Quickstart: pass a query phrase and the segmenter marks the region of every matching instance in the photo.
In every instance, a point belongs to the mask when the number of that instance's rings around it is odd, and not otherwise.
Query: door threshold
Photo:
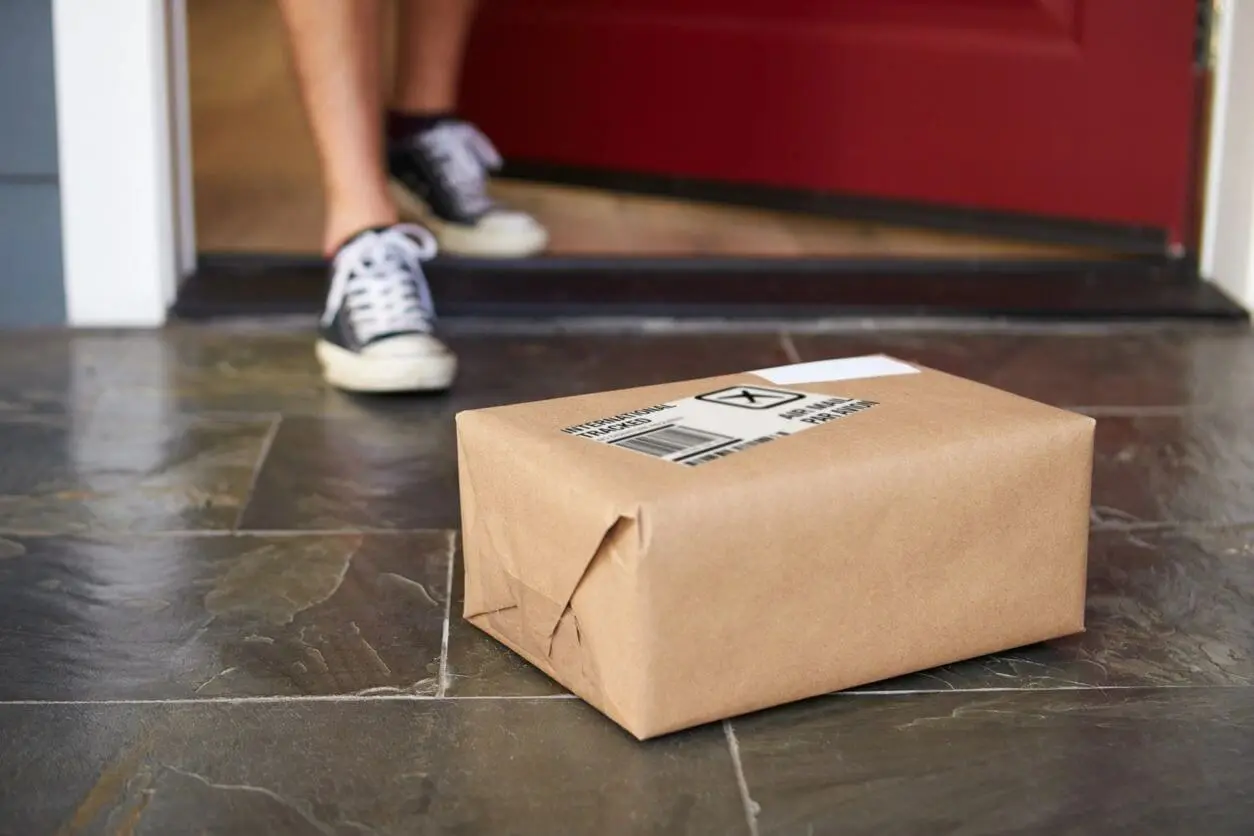
[[[1212,283],[1202,280],[1192,264],[1155,257],[1085,261],[994,260],[543,257],[511,260],[436,259],[427,266],[430,282],[443,317],[536,319],[629,317],[683,319],[779,320],[882,317],[989,318],[1031,321],[1112,321],[1181,319],[1247,321],[1248,313]],[[322,306],[327,278],[322,260],[300,256],[202,255],[198,271],[183,284],[172,313],[182,319],[317,315]]]

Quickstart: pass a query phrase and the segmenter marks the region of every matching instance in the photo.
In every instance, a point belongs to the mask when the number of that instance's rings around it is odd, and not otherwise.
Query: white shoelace
[[[429,159],[436,164],[438,175],[457,203],[460,211],[470,215],[479,215],[493,208],[496,204],[486,192],[487,174],[502,167],[502,158],[489,139],[474,126],[464,122],[448,122],[424,132],[414,140]]]
[[[364,234],[342,247],[336,256],[326,310],[321,320],[329,325],[342,305],[358,341],[363,345],[384,334],[430,333],[435,316],[435,306],[420,263],[434,257],[438,249],[436,241],[429,231],[419,226],[400,224],[378,232]]]

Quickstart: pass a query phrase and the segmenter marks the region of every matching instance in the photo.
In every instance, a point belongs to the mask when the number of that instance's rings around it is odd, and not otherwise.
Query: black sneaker
[[[502,161],[493,145],[475,126],[459,120],[448,119],[407,139],[391,143],[387,153],[394,198],[403,215],[428,227],[435,233],[444,252],[460,255],[484,257],[518,257],[532,255],[543,250],[549,241],[546,230],[531,215],[502,207],[491,198],[486,189],[490,173],[500,168]]]
[[[428,229],[401,223],[394,226],[362,232],[341,246],[332,260],[330,288],[315,350],[326,380],[339,389],[366,392],[438,391],[449,388],[456,374],[456,356],[434,335],[435,309],[421,263],[436,255],[437,244]]]

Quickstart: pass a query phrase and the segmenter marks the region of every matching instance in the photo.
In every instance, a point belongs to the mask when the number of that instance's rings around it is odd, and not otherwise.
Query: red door
[[[1195,91],[1193,52],[1196,0],[572,0],[493,0],[484,4],[468,61],[464,106],[514,158],[610,169],[742,182],[1158,228],[1179,242],[1188,230]]]

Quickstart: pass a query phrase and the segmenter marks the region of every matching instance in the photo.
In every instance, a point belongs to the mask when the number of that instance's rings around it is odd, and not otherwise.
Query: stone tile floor
[[[1254,832],[1254,335],[1210,328],[1064,333],[992,330],[982,332],[461,334],[453,339],[466,364],[462,386],[449,397],[355,399],[322,388],[304,333],[239,327],[179,328],[152,334],[41,333],[0,335],[0,834],[358,833],[539,834],[1246,834]],[[452,415],[462,408],[713,374],[807,359],[882,351],[1099,416],[1087,633],[640,744],[457,618],[460,579]]]

